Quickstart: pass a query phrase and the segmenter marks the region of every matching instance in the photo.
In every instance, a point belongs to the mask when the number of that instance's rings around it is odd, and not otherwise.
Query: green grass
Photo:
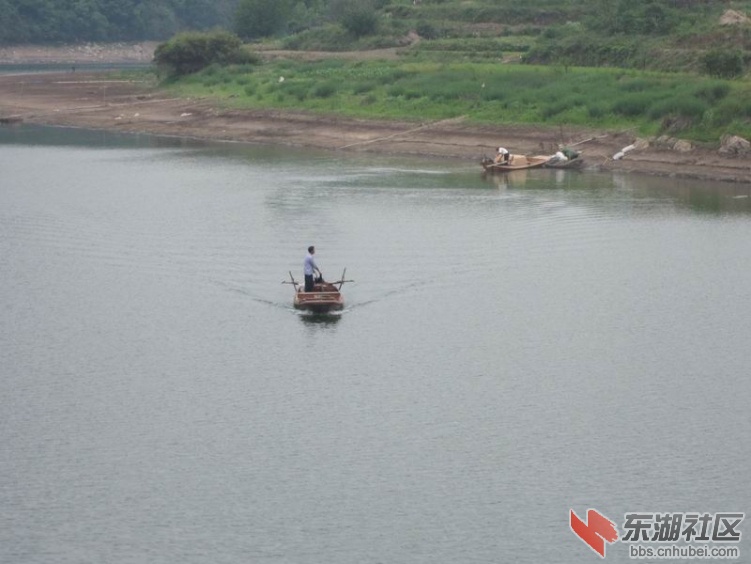
[[[631,128],[643,135],[666,133],[699,141],[717,141],[723,133],[751,136],[751,85],[742,81],[727,81],[686,74],[648,72],[618,69],[556,67],[482,63],[455,63],[328,60],[314,63],[287,61],[269,63],[253,68],[212,68],[169,85],[179,95],[215,97],[234,107],[291,109],[366,118],[426,121],[465,116],[468,121],[491,125],[518,124],[583,126],[597,128]]]
[[[345,62],[337,59],[311,63],[278,60],[251,68],[213,68],[175,82],[169,87],[187,96],[213,96],[231,107],[295,109],[364,118],[427,121],[463,116],[470,122],[492,125],[514,124],[561,125],[634,130],[642,135],[668,134],[694,140],[716,142],[724,132],[751,138],[751,83],[742,73],[751,67],[751,27],[719,25],[719,17],[729,6],[742,12],[751,12],[751,0],[738,0],[730,4],[697,0],[663,3],[639,0],[626,3],[601,0],[528,0],[525,4],[508,0],[425,0],[417,5],[411,0],[380,0],[377,32],[357,38],[326,17],[309,18],[291,34],[273,39],[275,47],[298,50],[351,51],[397,46],[398,61]],[[745,64],[735,80],[711,79],[712,69],[703,63],[707,51],[739,53]]]

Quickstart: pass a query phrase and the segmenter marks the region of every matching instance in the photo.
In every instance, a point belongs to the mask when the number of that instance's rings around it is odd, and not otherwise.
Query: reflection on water
[[[506,190],[510,188],[522,188],[526,186],[530,170],[517,170],[504,173],[493,173],[483,172],[482,174],[484,178],[501,190]]]
[[[113,148],[172,148],[205,149],[212,146],[203,141],[189,138],[167,137],[161,137],[144,134],[121,133],[116,131],[102,130],[75,129],[68,127],[57,127],[26,125],[13,125],[8,127],[0,127],[0,143],[10,143],[26,145],[34,145],[42,141],[46,146],[66,147]]]
[[[646,182],[640,182],[638,177],[618,174],[613,176],[613,184],[621,190],[628,191],[638,197],[651,198],[669,198],[673,200],[679,205],[698,212],[707,213],[747,213],[751,211],[751,185],[741,183],[719,182],[714,183],[703,180],[662,177],[651,178]]]
[[[514,171],[500,174],[480,174],[485,181],[500,190],[521,190],[560,189],[570,191],[592,190],[603,191],[623,191],[628,193],[628,197],[649,200],[672,200],[677,205],[703,213],[751,213],[751,185],[742,183],[724,182],[710,182],[703,180],[669,177],[657,177],[634,175],[598,173],[587,171],[576,171],[544,169]]]
[[[74,562],[188,562],[417,563],[456,562],[579,563],[592,554],[568,529],[568,513],[594,507],[613,518],[631,511],[734,511],[751,505],[751,494],[742,487],[751,459],[737,438],[751,433],[748,357],[751,311],[751,230],[747,186],[566,171],[533,170],[484,179],[476,164],[191,142],[71,130],[19,127],[0,131],[0,399],[3,439],[0,478],[0,562]],[[288,272],[300,279],[306,248],[313,243],[321,270],[336,274],[347,264],[346,309],[338,316],[313,316],[294,310]],[[608,562],[629,562],[623,545],[608,546]]]
[[[151,64],[142,62],[104,63],[56,63],[36,63],[32,64],[22,63],[0,63],[0,74],[22,74],[56,72],[93,72],[127,70],[143,70],[151,68]]]

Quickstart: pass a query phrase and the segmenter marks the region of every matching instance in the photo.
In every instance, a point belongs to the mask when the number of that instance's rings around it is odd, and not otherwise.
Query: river
[[[222,144],[69,129],[24,126],[0,131],[0,563],[383,563],[494,562],[574,564],[600,558],[569,529],[569,510],[582,517],[593,507],[623,528],[626,513],[748,512],[750,501],[751,386],[748,351],[751,334],[751,187],[646,177],[540,170],[488,180],[470,163]],[[305,316],[292,309],[288,270],[300,279],[306,246],[312,245],[326,279],[337,279],[347,267],[346,311],[330,319]],[[607,546],[608,562],[629,562],[627,542]],[[747,559],[750,549],[746,538],[736,545]]]

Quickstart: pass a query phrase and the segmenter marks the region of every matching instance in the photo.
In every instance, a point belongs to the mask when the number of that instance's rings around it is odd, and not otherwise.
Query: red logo
[[[606,543],[612,543],[618,540],[618,532],[615,523],[610,520],[594,509],[589,509],[587,513],[587,522],[583,521],[575,514],[573,510],[570,510],[570,527],[573,532],[602,557],[605,558],[605,551]]]

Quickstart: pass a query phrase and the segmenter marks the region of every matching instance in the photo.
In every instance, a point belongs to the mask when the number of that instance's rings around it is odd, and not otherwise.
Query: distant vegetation
[[[68,43],[158,39],[165,39],[177,32],[188,29],[206,29],[231,26],[238,0],[0,0],[0,44],[45,43]]]
[[[0,0],[0,44],[166,39],[178,32],[221,28],[232,31],[246,41],[276,40],[280,47],[308,50],[344,50],[405,46],[410,31],[422,39],[406,55],[421,58],[490,59],[495,51],[528,63],[585,66],[612,66],[658,70],[680,70],[709,71],[719,62],[722,76],[743,74],[751,60],[751,24],[720,25],[720,17],[731,8],[742,14],[751,9],[750,0],[508,0]]]
[[[751,61],[751,23],[742,19],[733,25],[722,25],[720,18],[728,9],[743,14],[751,9],[751,0],[503,0],[0,0],[0,44],[105,41],[153,39],[165,40],[179,32],[221,28],[236,33],[242,40],[270,43],[286,49],[338,51],[402,46],[405,57],[421,60],[514,60],[532,64],[575,66],[603,66],[657,70],[701,72],[716,77],[730,78],[744,75]]]
[[[0,43],[28,41],[85,41],[109,39],[167,39],[178,31],[221,28],[237,35],[220,49],[205,37],[225,33],[214,30],[206,35],[180,35],[161,45],[156,60],[169,77],[184,76],[174,87],[190,94],[217,96],[239,106],[297,108],[370,117],[434,119],[461,116],[487,123],[525,123],[635,128],[644,133],[667,133],[700,140],[716,140],[723,132],[751,136],[751,99],[747,77],[751,56],[751,24],[745,16],[751,9],[751,0],[354,0],[0,0]],[[236,48],[240,40],[260,55],[271,49],[310,51],[354,51],[389,47],[397,50],[398,61],[323,62],[261,61]]]

